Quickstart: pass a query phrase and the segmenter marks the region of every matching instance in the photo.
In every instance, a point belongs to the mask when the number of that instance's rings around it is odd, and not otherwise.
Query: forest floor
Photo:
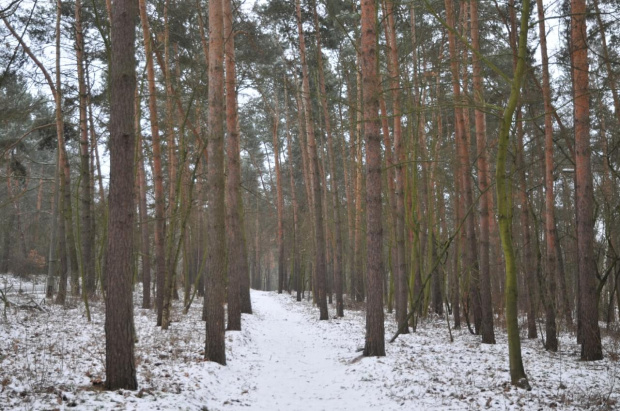
[[[604,333],[605,360],[588,363],[579,361],[579,348],[570,332],[562,331],[560,338],[560,351],[548,354],[542,347],[540,340],[522,340],[524,365],[532,386],[531,392],[515,388],[509,384],[506,335],[502,327],[496,327],[497,345],[484,345],[466,329],[451,330],[455,341],[451,342],[445,318],[434,316],[422,320],[415,333],[401,336],[392,344],[386,344],[387,357],[363,359],[357,349],[363,345],[365,325],[363,310],[346,310],[344,318],[334,319],[334,308],[330,306],[331,320],[318,322],[318,310],[308,301],[297,303],[292,295],[252,291],[253,315],[243,315],[242,332],[227,332],[227,367],[203,361],[205,328],[201,319],[202,299],[196,299],[188,315],[182,315],[180,303],[175,304],[172,323],[168,332],[156,328],[154,311],[140,308],[140,293],[135,293],[136,357],[139,391],[102,391],[105,359],[103,301],[91,301],[92,322],[87,323],[83,304],[77,299],[71,299],[65,308],[44,302],[42,279],[35,283],[0,274],[0,289],[22,308],[0,306],[0,410],[109,409],[134,410],[340,410],[515,410],[580,409],[607,410],[620,409],[620,342]],[[386,315],[386,338],[391,338],[396,328],[392,315]]]

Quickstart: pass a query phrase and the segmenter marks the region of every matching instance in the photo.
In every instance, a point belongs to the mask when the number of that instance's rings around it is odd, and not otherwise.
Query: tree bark
[[[408,289],[407,284],[405,256],[405,205],[404,201],[405,183],[404,173],[406,169],[402,166],[406,160],[406,154],[403,148],[400,97],[400,77],[395,24],[393,0],[386,0],[386,15],[387,19],[386,34],[386,41],[389,48],[388,52],[389,60],[388,66],[390,85],[392,96],[394,151],[396,167],[395,172],[396,222],[395,226],[396,236],[397,261],[395,267],[396,312],[397,322],[402,333],[408,333],[407,316]]]
[[[474,101],[476,106],[475,116],[476,139],[478,151],[478,177],[481,194],[479,209],[480,215],[480,234],[479,238],[480,262],[480,291],[482,315],[481,332],[483,343],[494,344],[495,340],[493,325],[493,307],[491,295],[490,266],[490,198],[493,194],[490,190],[490,180],[487,153],[486,119],[483,109],[484,103],[481,59],[474,53],[472,60],[473,72],[473,85]],[[480,51],[478,9],[478,0],[470,0],[471,38],[472,46],[475,50]]]
[[[259,197],[256,196],[255,224],[254,253],[254,269],[253,271],[254,283],[253,287],[258,290],[263,290],[263,285],[261,268],[261,255],[260,230],[259,205]]]
[[[376,32],[377,18],[374,0],[363,0],[361,11],[361,54],[362,58],[361,63],[364,92],[363,100],[364,126],[364,135],[367,146],[366,152],[367,184],[366,196],[367,200],[367,281],[368,297],[366,311],[366,339],[363,356],[385,356],[385,345],[382,280],[383,274],[383,265],[382,218],[381,143],[378,96],[380,92],[377,73],[377,39]]]
[[[481,332],[482,310],[480,298],[478,264],[477,257],[477,246],[474,216],[473,212],[466,215],[465,210],[470,209],[473,203],[472,184],[470,172],[469,152],[468,150],[469,144],[465,128],[463,109],[455,106],[455,134],[462,197],[460,203],[462,216],[466,219],[465,226],[466,240],[463,245],[465,249],[465,258],[464,265],[469,275],[469,299],[473,310],[476,335]],[[452,82],[454,98],[457,104],[461,103],[461,94],[459,80],[459,71],[455,30],[448,30],[449,50],[451,62]],[[453,0],[445,0],[447,21],[448,26],[456,29]]]
[[[93,228],[91,211],[93,195],[91,189],[90,157],[87,121],[87,93],[84,72],[84,40],[82,26],[82,9],[81,0],[76,0],[75,9],[76,53],[78,81],[79,103],[80,152],[81,165],[80,192],[80,225],[82,268],[82,278],[85,280],[83,286],[88,294],[94,294],[96,280],[94,250],[95,235]]]
[[[58,304],[64,305],[67,291],[67,272],[69,268],[67,257],[67,229],[72,229],[71,225],[68,225],[66,221],[66,202],[70,200],[70,195],[67,199],[67,185],[70,184],[70,179],[67,179],[66,169],[67,159],[64,136],[64,123],[62,111],[62,96],[60,62],[60,51],[61,1],[57,0],[56,7],[56,56],[55,60],[56,64],[56,84],[55,89],[51,81],[51,77],[48,81],[55,97],[56,122],[58,145],[58,172],[60,177],[59,226],[59,250],[60,260],[59,287],[56,302]]]
[[[518,320],[518,294],[516,262],[512,238],[512,220],[511,181],[506,169],[510,130],[515,109],[519,100],[521,85],[524,77],[530,0],[523,0],[518,47],[518,60],[514,76],[511,85],[511,92],[507,105],[504,110],[498,142],[497,166],[496,173],[499,222],[500,234],[506,265],[506,286],[505,290],[506,306],[506,318],[508,338],[510,378],[512,384],[524,388],[530,388],[525,372],[522,359]]]
[[[391,212],[387,219],[388,227],[388,266],[389,278],[386,282],[387,313],[392,313],[394,310],[394,293],[398,299],[397,283],[395,280],[396,266],[398,263],[398,258],[396,244],[396,209],[395,186],[394,164],[393,160],[392,143],[389,130],[387,109],[384,96],[385,90],[379,97],[383,138],[385,150],[385,163],[387,186],[385,189],[387,192],[387,200],[388,208]],[[380,84],[383,84],[383,79],[380,79]],[[398,304],[396,304],[396,311],[398,311]]]
[[[176,270],[173,249],[176,238],[177,224],[177,175],[178,163],[176,153],[176,133],[174,127],[174,115],[171,65],[170,46],[169,19],[171,4],[171,0],[165,0],[163,21],[164,29],[164,42],[163,46],[164,52],[163,67],[164,83],[166,92],[165,105],[164,131],[167,141],[166,145],[168,154],[167,158],[168,184],[168,204],[166,215],[168,226],[165,249],[165,272],[162,292],[163,298],[161,325],[162,330],[167,330],[170,323],[170,313],[173,295],[175,288],[175,274]]]
[[[274,158],[274,170],[276,177],[276,198],[277,220],[277,235],[278,257],[278,292],[280,295],[285,287],[285,265],[284,242],[283,212],[284,204],[283,200],[280,164],[279,135],[278,137],[279,123],[279,104],[277,96],[277,89],[274,92],[274,109],[272,115],[272,139]]]
[[[327,136],[327,146],[329,161],[329,172],[331,176],[332,205],[333,209],[334,227],[333,231],[334,237],[333,263],[334,289],[336,297],[336,306],[337,316],[344,317],[343,286],[342,232],[341,229],[340,206],[340,201],[336,171],[335,160],[335,155],[329,109],[327,102],[327,96],[325,83],[321,45],[320,30],[315,0],[314,5],[314,18],[316,34],[317,52],[317,60],[319,79],[319,86],[325,127],[325,131]]]
[[[208,183],[207,200],[207,268],[205,301],[206,307],[206,328],[205,359],[226,366],[225,338],[224,291],[226,267],[225,216],[223,147],[224,127],[223,121],[224,115],[224,73],[223,69],[224,47],[223,12],[223,0],[210,0],[209,5],[209,88],[208,96],[209,104],[209,123],[208,142],[207,146],[209,157],[207,179]]]
[[[354,292],[355,288],[354,284],[355,272],[355,204],[356,198],[354,191],[356,180],[355,155],[355,110],[353,109],[355,105],[351,82],[347,81],[347,94],[349,121],[349,138],[348,145],[350,151],[347,156],[347,143],[343,137],[341,147],[343,158],[349,161],[344,161],[345,165],[345,177],[347,178],[345,194],[347,203],[348,249],[347,256],[349,272],[349,283],[348,292],[350,300],[355,298]],[[351,172],[346,172],[347,168]]]
[[[602,359],[602,351],[600,331],[598,324],[598,300],[596,270],[596,259],[594,253],[594,205],[593,182],[591,163],[589,103],[589,81],[588,77],[589,69],[587,45],[586,18],[586,0],[571,0],[571,53],[573,57],[574,115],[575,150],[575,188],[577,220],[578,264],[579,272],[579,296],[578,319],[581,331],[581,360],[590,361]]]
[[[315,239],[315,266],[317,290],[317,302],[320,312],[320,320],[328,320],[328,311],[326,295],[326,270],[325,247],[325,236],[323,220],[322,188],[320,182],[319,163],[316,142],[315,142],[309,81],[308,66],[306,59],[306,51],[305,40],[302,26],[300,0],[296,0],[297,22],[299,38],[299,45],[302,69],[302,93],[305,118],[308,156],[309,162],[310,176],[312,183],[313,222]]]
[[[301,271],[298,234],[299,220],[299,210],[294,175],[293,159],[292,142],[292,138],[290,132],[288,118],[288,89],[286,79],[285,80],[285,97],[284,102],[287,146],[289,177],[291,194],[291,198],[293,214],[292,241],[293,273],[295,280],[296,301],[301,301]]]
[[[52,220],[51,225],[50,241],[48,259],[48,271],[46,281],[46,298],[52,299],[55,290],[54,275],[56,274],[57,258],[58,227],[59,201],[59,183],[58,156],[56,155],[55,179],[53,188],[53,192],[51,212],[51,216]],[[8,260],[10,249],[9,228],[5,230],[4,249],[4,257],[2,263],[3,265],[2,272],[8,272]]]
[[[151,307],[150,289],[151,281],[150,248],[149,220],[147,207],[146,190],[146,181],[144,161],[144,155],[138,156],[138,185],[139,195],[138,204],[140,224],[141,246],[142,276],[143,293],[142,308],[147,309]],[[139,142],[137,146],[144,153],[141,134],[138,136]]]
[[[142,24],[144,45],[146,58],[146,67],[149,97],[149,110],[152,140],[154,193],[155,199],[155,222],[154,235],[155,255],[156,295],[157,325],[162,325],[162,319],[164,300],[165,273],[166,269],[165,246],[164,242],[165,236],[165,203],[163,183],[163,173],[161,159],[161,144],[159,132],[158,114],[157,107],[157,94],[155,84],[155,77],[152,46],[150,30],[146,10],[146,0],[139,0],[140,19]]]
[[[228,133],[227,150],[226,218],[227,219],[226,230],[228,244],[228,330],[241,330],[241,279],[248,276],[248,268],[244,250],[246,245],[243,239],[241,213],[243,205],[240,193],[241,170],[240,159],[240,139],[238,128],[237,103],[234,30],[231,0],[224,0],[224,29],[225,41],[226,123]]]
[[[65,303],[67,292],[67,279],[68,265],[66,243],[66,237],[65,233],[66,227],[64,217],[62,211],[63,210],[64,196],[59,195],[58,211],[58,256],[59,262],[57,275],[59,279],[58,291],[56,297],[55,304],[64,305]],[[61,187],[63,183],[63,176],[60,174]],[[62,169],[59,168],[58,172],[62,174]]]
[[[543,1],[537,0],[537,6],[539,25],[539,34],[541,50],[543,85],[544,116],[545,132],[545,213],[546,267],[546,282],[547,286],[545,303],[546,315],[546,348],[551,351],[557,351],[558,347],[556,323],[555,317],[556,313],[556,296],[557,260],[556,239],[554,181],[553,172],[554,168],[553,161],[553,129],[552,118],[551,93],[545,24]]]
[[[365,93],[362,89],[361,69],[357,71],[357,116],[355,133],[357,141],[352,147],[354,151],[352,166],[355,170],[355,224],[354,233],[355,237],[354,256],[354,269],[351,278],[352,293],[356,301],[363,302],[365,298],[364,281],[363,246],[363,229],[362,231],[364,205],[363,204],[363,188],[364,184],[363,177],[363,126],[363,96]],[[361,55],[358,54],[358,61],[361,66]]]
[[[136,86],[135,63],[135,23],[138,11],[137,2],[128,0],[116,0],[112,8],[110,86],[110,162],[109,207],[107,257],[107,280],[105,333],[106,337],[106,378],[105,387],[109,390],[124,389],[137,390],[134,348],[132,285],[133,239],[134,219],[134,169],[135,137],[134,116],[135,112],[134,97]]]
[[[517,159],[516,163],[518,179],[518,193],[520,225],[522,237],[523,256],[522,257],[522,274],[526,282],[527,296],[527,302],[528,338],[533,339],[537,338],[537,333],[536,322],[538,302],[538,290],[536,276],[536,265],[534,257],[534,245],[532,239],[530,223],[530,213],[529,200],[527,194],[527,181],[525,167],[525,161],[524,144],[523,140],[524,134],[520,104],[517,108],[517,129],[516,133],[517,137]]]

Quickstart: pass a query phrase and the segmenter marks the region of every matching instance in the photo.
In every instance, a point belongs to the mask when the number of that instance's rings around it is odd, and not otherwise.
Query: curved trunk
[[[506,283],[505,287],[506,307],[506,320],[508,337],[509,361],[511,384],[526,388],[530,386],[523,366],[519,333],[518,316],[518,292],[516,260],[512,238],[512,202],[510,197],[512,189],[512,184],[506,169],[510,130],[514,113],[519,99],[522,81],[524,76],[530,0],[523,1],[518,48],[518,59],[514,77],[511,84],[511,91],[507,106],[504,110],[498,141],[497,168],[496,172],[499,224],[500,235],[506,263]]]

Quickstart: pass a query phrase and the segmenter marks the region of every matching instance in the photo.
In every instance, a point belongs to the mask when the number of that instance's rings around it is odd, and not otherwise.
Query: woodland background
[[[207,324],[206,359],[225,364],[224,329],[241,329],[241,312],[251,313],[249,288],[311,295],[323,321],[366,303],[365,355],[384,355],[383,313],[394,314],[401,333],[415,331],[420,317],[448,315],[451,328],[466,327],[484,343],[495,344],[495,328],[508,329],[512,384],[529,386],[521,363],[517,318],[527,317],[527,338],[541,338],[546,350],[558,350],[558,329],[574,332],[584,361],[603,358],[600,327],[616,334],[620,299],[619,231],[620,63],[620,10],[617,1],[508,2],[435,0],[362,2],[275,1],[250,3],[176,0],[119,2],[133,10],[136,26],[116,21],[112,3],[100,0],[12,1],[2,3],[0,35],[0,147],[1,151],[0,273],[47,274],[46,295],[60,305],[77,295],[85,305],[104,296],[109,307],[125,307],[116,317],[120,324],[131,320],[131,286],[142,284],[142,307],[156,309],[158,326],[169,327],[172,302],[180,295],[187,310],[195,297],[206,294],[203,318]],[[135,70],[135,85],[117,90],[114,75]],[[124,28],[129,34],[125,50],[111,39]],[[123,171],[127,184],[114,183],[114,173]],[[548,26],[555,26],[551,49],[547,49]],[[123,116],[123,133],[114,128]]]

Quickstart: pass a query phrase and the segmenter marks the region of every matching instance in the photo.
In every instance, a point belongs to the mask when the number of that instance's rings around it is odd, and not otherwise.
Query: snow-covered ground
[[[533,388],[530,392],[509,385],[506,337],[504,331],[496,328],[497,345],[483,345],[466,330],[453,330],[454,342],[450,342],[446,321],[437,317],[421,322],[416,333],[402,336],[387,346],[387,356],[382,358],[362,358],[357,350],[364,342],[364,312],[345,310],[345,318],[318,322],[318,311],[307,301],[298,304],[291,295],[251,291],[255,315],[243,315],[242,332],[226,332],[228,366],[224,367],[203,360],[205,324],[200,320],[202,300],[197,299],[188,315],[182,315],[180,305],[175,305],[171,327],[167,332],[156,328],[154,311],[139,308],[140,294],[136,293],[135,321],[138,337],[136,356],[139,390],[107,392],[101,390],[105,360],[102,301],[91,302],[92,322],[88,324],[82,303],[74,299],[64,308],[42,302],[42,287],[24,281],[21,295],[17,293],[19,286],[13,277],[0,276],[0,289],[12,289],[11,296],[25,303],[34,301],[46,310],[20,309],[0,307],[0,410],[106,409],[149,410],[355,410],[466,410],[620,409],[620,343],[610,338],[604,340],[605,360],[591,363],[579,362],[579,349],[572,335],[565,333],[560,338],[560,351],[555,354],[544,352],[539,341],[523,340],[524,364]],[[389,314],[386,318],[386,339],[393,334],[396,325]]]

